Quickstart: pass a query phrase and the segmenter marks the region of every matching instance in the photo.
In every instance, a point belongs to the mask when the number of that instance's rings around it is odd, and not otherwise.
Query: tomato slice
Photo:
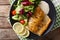
[[[16,11],[14,9],[12,12],[12,15],[16,15]]]
[[[22,24],[25,24],[25,21],[24,20],[20,20],[21,25]]]

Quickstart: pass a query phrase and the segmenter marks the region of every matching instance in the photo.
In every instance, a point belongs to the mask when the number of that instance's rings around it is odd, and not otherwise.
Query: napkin
[[[58,29],[56,28],[60,27],[60,1],[58,0],[51,0],[55,7],[57,13],[56,14],[56,21],[53,28],[51,29],[53,30]]]

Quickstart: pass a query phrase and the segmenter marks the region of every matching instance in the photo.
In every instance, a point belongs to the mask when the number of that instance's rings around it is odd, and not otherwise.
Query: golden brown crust
[[[45,29],[46,31],[51,21],[51,19],[46,15],[43,21],[42,20],[42,24],[43,24],[41,28],[37,33],[37,35],[41,36],[45,31]]]
[[[38,31],[40,29],[38,27],[41,22],[43,19],[45,14],[44,13],[41,9],[40,7],[37,7],[34,14],[33,15],[29,20],[28,27],[29,25],[29,29],[31,32],[35,32],[34,33]]]
[[[40,37],[45,31],[45,29],[46,31],[51,21],[51,19],[47,16],[49,15],[45,15],[43,11],[42,11],[40,7],[37,7],[34,14],[33,15],[29,20],[28,27],[29,30],[35,34],[39,35]]]

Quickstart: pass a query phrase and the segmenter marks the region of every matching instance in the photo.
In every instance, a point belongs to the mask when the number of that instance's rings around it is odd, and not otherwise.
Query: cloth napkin
[[[56,21],[54,25],[54,26],[51,31],[52,31],[58,28],[59,26],[60,28],[60,1],[58,0],[51,0],[55,7],[57,13],[56,14]],[[26,39],[21,38],[18,34],[18,36],[20,39],[21,40],[32,40],[34,39],[30,39],[24,38]],[[11,6],[15,0],[10,0]]]
[[[52,30],[58,29],[56,28],[60,27],[60,1],[58,0],[51,0],[55,7],[57,13],[56,14],[56,21],[54,27],[53,26]]]

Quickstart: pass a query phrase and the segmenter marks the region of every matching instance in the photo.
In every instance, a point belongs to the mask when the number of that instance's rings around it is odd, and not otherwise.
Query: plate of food
[[[53,27],[55,22],[56,14],[55,8],[53,4],[50,0],[15,0],[11,7],[10,12],[9,19],[10,17],[10,22],[14,31],[15,31],[15,33],[24,38],[30,38],[37,39],[41,37],[42,36],[46,36],[46,35],[50,30],[51,32],[51,30]]]

